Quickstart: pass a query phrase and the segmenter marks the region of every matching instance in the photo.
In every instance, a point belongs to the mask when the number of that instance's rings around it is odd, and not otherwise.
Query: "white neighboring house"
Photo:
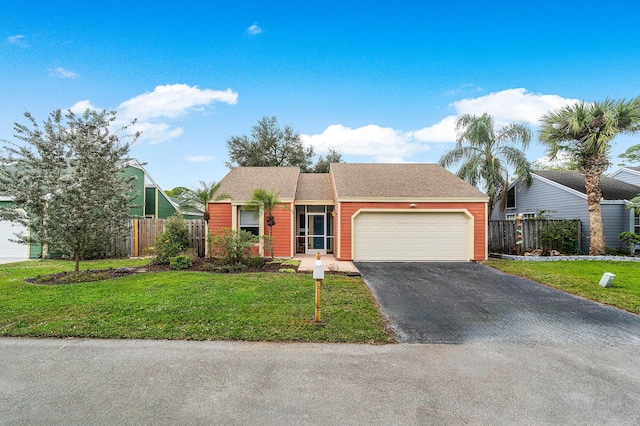
[[[28,259],[30,256],[31,247],[28,245],[20,244],[10,241],[11,239],[15,239],[15,233],[21,233],[28,234],[28,228],[16,223],[5,221],[0,221],[0,259]],[[12,199],[9,197],[0,195],[0,206],[7,207],[11,205]]]

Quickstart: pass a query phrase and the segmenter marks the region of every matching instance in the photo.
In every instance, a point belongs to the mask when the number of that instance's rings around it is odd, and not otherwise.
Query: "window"
[[[520,215],[522,220],[532,219],[536,219],[536,213],[533,213],[530,212],[526,213],[521,213]],[[505,220],[510,220],[515,221],[517,218],[518,214],[512,213],[508,213],[510,214],[505,214]]]
[[[510,220],[514,221],[516,220],[516,216],[518,215],[515,214],[506,214],[505,216],[505,220]]]
[[[639,234],[640,234],[640,212],[636,212],[634,216],[634,233]]]
[[[521,215],[521,219],[535,219],[536,217],[536,213],[522,213]]]
[[[259,235],[259,218],[255,211],[251,210],[240,210],[239,215],[239,228],[246,231],[250,232],[254,235]]]
[[[514,185],[508,190],[507,197],[506,208],[508,209],[512,208],[516,208],[516,185]]]

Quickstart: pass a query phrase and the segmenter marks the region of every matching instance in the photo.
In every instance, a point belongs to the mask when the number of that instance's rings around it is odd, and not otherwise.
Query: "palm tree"
[[[218,193],[221,184],[214,181],[207,183],[203,181],[199,181],[200,187],[183,191],[180,197],[180,201],[179,205],[181,210],[185,211],[191,209],[203,210],[203,219],[208,223],[210,216],[208,209],[208,204],[212,202],[231,197],[225,193]]]
[[[631,100],[614,100],[608,99],[603,102],[586,103],[581,102],[549,112],[541,118],[540,141],[547,146],[549,158],[554,159],[559,153],[566,153],[578,163],[578,169],[585,175],[585,185],[590,222],[590,255],[605,255],[605,244],[600,203],[602,195],[600,183],[602,174],[610,165],[609,157],[611,148],[611,142],[618,133],[633,133],[640,130],[640,97]]]
[[[513,123],[503,126],[496,130],[493,117],[485,113],[481,116],[466,114],[459,116],[456,121],[457,140],[454,148],[444,153],[439,162],[442,167],[449,167],[462,162],[457,174],[462,179],[484,191],[489,196],[488,217],[490,218],[496,202],[500,200],[500,212],[505,209],[509,180],[508,167],[513,168],[515,172],[522,180],[527,185],[531,183],[531,165],[526,158],[524,152],[510,144],[515,143],[521,145],[523,149],[527,148],[532,136],[531,130],[525,123]]]
[[[272,191],[268,191],[260,188],[256,188],[253,193],[251,199],[248,200],[247,208],[251,210],[256,210],[256,214],[259,214],[263,210],[266,215],[266,223],[269,227],[269,242],[272,238],[272,229],[276,222],[273,213],[276,206],[282,202],[279,198],[279,194]],[[269,251],[272,258],[273,256],[273,251],[269,243]]]

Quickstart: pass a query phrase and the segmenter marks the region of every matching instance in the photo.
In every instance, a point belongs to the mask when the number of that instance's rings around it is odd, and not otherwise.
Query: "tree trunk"
[[[592,256],[605,255],[605,240],[604,236],[600,202],[602,197],[602,193],[600,184],[602,171],[601,173],[597,167],[593,167],[584,171],[585,177],[585,184],[590,222],[590,249],[589,254]]]
[[[79,268],[80,256],[78,251],[77,250],[74,254],[75,264],[75,272],[77,273],[79,272]]]

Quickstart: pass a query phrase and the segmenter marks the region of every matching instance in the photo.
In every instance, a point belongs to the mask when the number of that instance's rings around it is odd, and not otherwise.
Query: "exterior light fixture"
[[[414,203],[412,203],[408,205],[410,206],[408,207],[412,208],[416,208],[418,206]]]

